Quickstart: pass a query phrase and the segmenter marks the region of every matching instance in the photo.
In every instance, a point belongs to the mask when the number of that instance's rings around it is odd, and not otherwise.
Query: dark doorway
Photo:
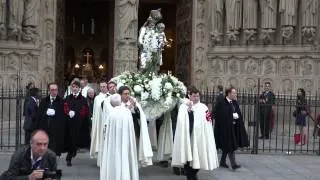
[[[87,0],[67,0],[65,4],[66,6],[65,43],[65,60],[64,64],[65,74],[66,77],[80,77],[84,76],[98,80],[103,79],[109,79],[112,77],[113,61],[113,42],[114,20],[114,0],[101,0],[97,1]],[[87,52],[88,48],[92,51]]]

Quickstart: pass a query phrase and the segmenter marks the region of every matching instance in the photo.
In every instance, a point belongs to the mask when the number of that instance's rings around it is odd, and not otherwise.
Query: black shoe
[[[236,164],[237,165],[233,165],[232,168],[234,170],[241,168],[241,166]]]
[[[71,161],[67,161],[67,166],[69,167],[73,166],[72,165]]]
[[[230,168],[229,167],[226,163],[220,163],[220,167],[226,168]]]

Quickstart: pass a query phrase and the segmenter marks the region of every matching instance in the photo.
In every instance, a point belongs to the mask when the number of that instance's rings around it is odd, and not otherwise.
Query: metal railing
[[[266,153],[271,154],[275,153],[294,154],[319,154],[320,150],[320,137],[314,135],[315,124],[313,120],[316,120],[317,116],[320,115],[320,98],[318,95],[312,96],[307,96],[307,104],[311,110],[311,116],[315,118],[313,119],[307,116],[305,129],[307,142],[303,145],[299,145],[295,143],[294,136],[300,132],[296,123],[296,119],[293,115],[293,113],[296,109],[296,95],[289,95],[275,94],[275,101],[273,115],[273,120],[270,118],[271,126],[271,130],[269,139],[258,139],[261,134],[259,124],[260,126],[260,108],[263,106],[259,104],[260,93],[243,91],[238,93],[238,101],[249,138],[250,143],[250,147],[240,150],[243,152],[247,152],[255,154],[260,153]],[[216,102],[216,96],[214,91],[207,90],[202,92],[201,99],[203,103],[207,104],[209,108],[213,108]]]

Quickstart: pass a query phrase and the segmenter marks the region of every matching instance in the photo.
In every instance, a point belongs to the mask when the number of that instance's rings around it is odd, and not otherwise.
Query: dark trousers
[[[232,152],[226,153],[228,152],[223,152],[221,158],[220,163],[222,164],[226,164],[226,158],[228,154],[231,166],[235,166],[236,164],[235,158],[235,154],[233,150]]]
[[[29,130],[25,130],[25,144],[28,145],[30,144],[31,137],[32,131]]]
[[[190,166],[190,162],[187,162],[187,164],[185,164],[184,169],[186,172],[187,180],[197,180],[197,174],[199,170],[200,169],[194,169]]]
[[[270,126],[271,110],[270,112],[260,113],[260,128],[261,136],[263,136],[269,138]]]
[[[77,152],[75,151],[68,151],[66,158],[66,161],[70,161],[71,163],[72,158],[74,158],[76,156]]]

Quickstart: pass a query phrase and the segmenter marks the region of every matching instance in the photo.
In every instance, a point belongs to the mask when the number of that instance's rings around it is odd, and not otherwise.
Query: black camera
[[[48,170],[50,169],[45,169],[43,175],[42,179],[48,179],[46,178],[55,179],[59,180],[61,177],[61,170],[54,171]]]

